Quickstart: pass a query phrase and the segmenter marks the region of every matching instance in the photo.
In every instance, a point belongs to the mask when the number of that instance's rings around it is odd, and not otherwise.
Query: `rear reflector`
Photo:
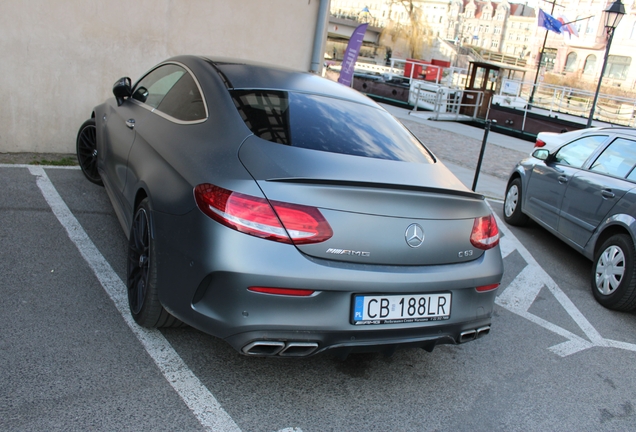
[[[261,293],[277,295],[292,296],[302,297],[311,296],[315,291],[312,290],[300,289],[280,288],[266,287],[249,287],[248,290],[251,291]]]
[[[543,140],[537,139],[534,146],[536,148],[540,147],[544,147],[546,144]]]
[[[208,216],[226,226],[241,232],[258,237],[278,242],[299,244],[316,243],[329,239],[333,234],[331,228],[318,209],[311,207],[274,201],[270,202],[265,199],[235,192],[209,184],[202,184],[195,187],[194,192],[196,203],[200,210]]]
[[[472,245],[479,249],[486,250],[493,248],[499,244],[499,233],[497,224],[493,214],[492,215],[477,218],[475,219],[470,239]]]
[[[476,287],[476,291],[481,292],[486,292],[494,290],[498,288],[499,286],[499,284],[490,284],[492,285],[488,285],[480,286]]]

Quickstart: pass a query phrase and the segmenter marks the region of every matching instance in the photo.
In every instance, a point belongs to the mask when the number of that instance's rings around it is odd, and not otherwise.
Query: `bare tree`
[[[382,39],[386,42],[388,37],[394,43],[401,39],[405,41],[407,45],[410,57],[415,58],[420,56],[425,45],[430,44],[430,38],[427,25],[422,12],[421,6],[416,6],[413,0],[388,0],[389,8],[389,23],[382,32]],[[402,10],[406,13],[408,20],[406,24],[402,23],[399,19],[395,20],[391,18],[394,7],[399,14]]]

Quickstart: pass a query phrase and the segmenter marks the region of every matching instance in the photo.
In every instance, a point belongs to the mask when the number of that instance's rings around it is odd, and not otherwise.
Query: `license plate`
[[[355,325],[370,324],[390,324],[446,320],[450,318],[451,302],[451,293],[431,294],[387,295],[355,295],[352,320]]]

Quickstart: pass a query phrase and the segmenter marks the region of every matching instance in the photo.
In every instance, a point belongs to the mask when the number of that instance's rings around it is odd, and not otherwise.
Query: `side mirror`
[[[532,156],[538,159],[545,161],[549,158],[550,154],[550,152],[546,149],[541,148],[536,150],[532,153]]]
[[[131,96],[132,90],[131,79],[128,77],[123,77],[118,80],[113,86],[113,93],[116,99],[118,106],[119,106],[123,103],[125,99]]]

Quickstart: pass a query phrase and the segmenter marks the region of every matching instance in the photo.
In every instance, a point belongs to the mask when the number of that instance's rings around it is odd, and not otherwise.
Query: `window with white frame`
[[[631,62],[631,57],[613,55],[609,55],[607,60],[607,64],[604,76],[609,78],[618,80],[622,80],[626,79],[627,75]]]
[[[587,57],[584,64],[583,71],[583,75],[593,75],[595,70],[596,62],[596,56],[592,54]]]
[[[578,17],[577,15],[574,25],[577,32],[577,33],[581,34],[585,21],[584,17],[579,15]]]
[[[564,70],[566,72],[573,72],[575,69],[576,65],[577,55],[575,52],[572,52],[567,55]]]
[[[585,32],[585,34],[589,35],[591,34],[595,34],[597,29],[596,28],[596,16],[591,16],[588,20],[587,26]]]

